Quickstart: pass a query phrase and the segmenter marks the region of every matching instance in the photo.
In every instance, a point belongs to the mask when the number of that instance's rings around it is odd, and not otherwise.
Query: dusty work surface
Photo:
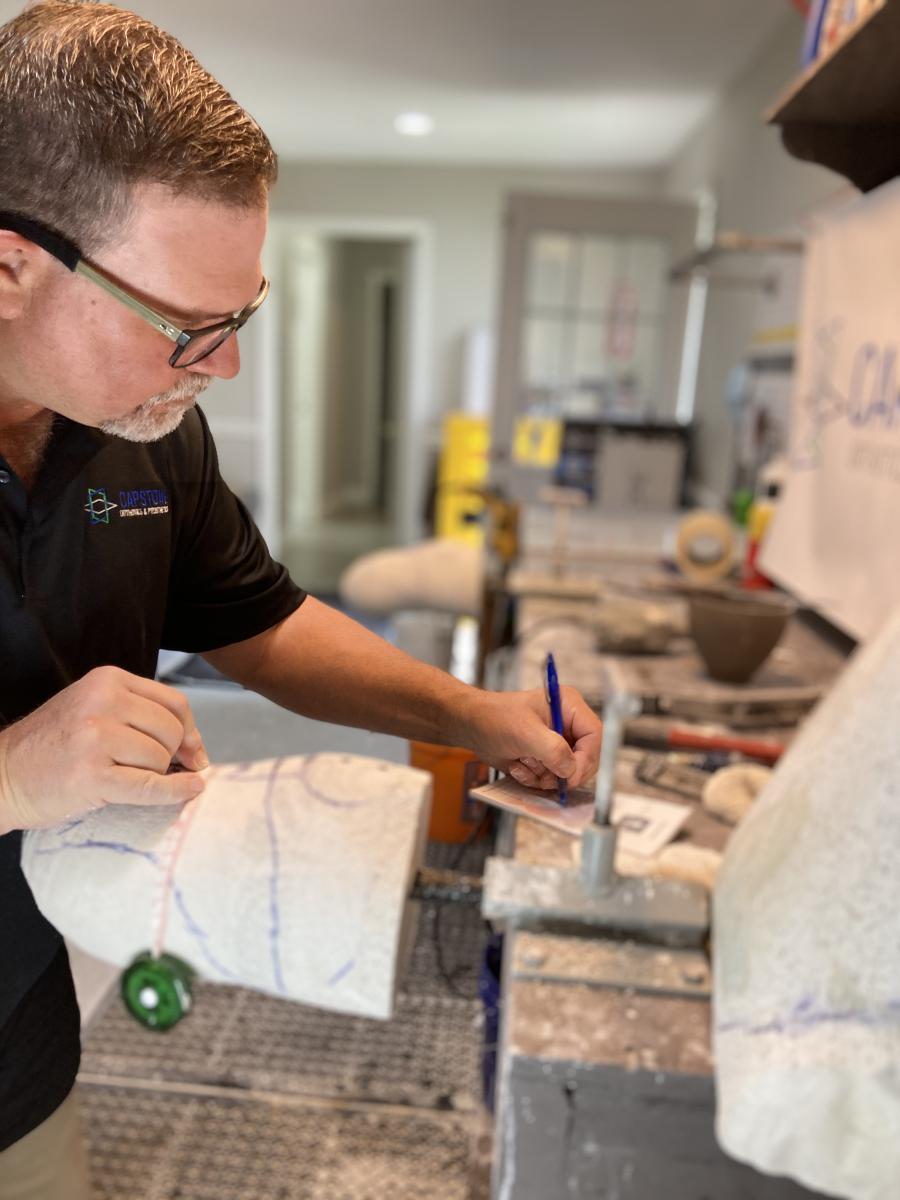
[[[682,999],[664,995],[642,996],[623,988],[582,987],[572,983],[540,983],[515,979],[508,981],[508,1050],[514,1055],[580,1063],[604,1063],[629,1070],[672,1071],[709,1077],[711,1073],[709,1003],[697,998]],[[644,752],[624,748],[617,761],[616,788],[688,804],[691,810],[679,840],[722,852],[732,829],[706,812],[699,803],[635,780],[634,771]],[[519,862],[576,869],[580,860],[580,841],[519,818],[515,824],[513,857]]]
[[[606,663],[616,664],[622,680],[634,694],[643,698],[645,712],[706,721],[719,720],[741,726],[766,725],[745,711],[760,703],[772,701],[792,707],[796,718],[803,715],[835,679],[846,660],[844,653],[829,643],[800,619],[793,618],[769,659],[746,685],[723,684],[710,678],[691,638],[676,636],[666,654],[615,656],[601,654],[595,647],[593,602],[529,599],[520,603],[518,616],[519,642],[516,686],[525,688],[542,686],[546,653],[553,651],[561,681],[579,689],[592,705],[599,706],[604,698]]]
[[[336,1015],[237,988],[202,984],[196,987],[194,1012],[166,1035],[143,1030],[126,1014],[117,995],[111,996],[86,1033],[80,1091],[98,1200],[416,1200],[437,1195],[450,1200],[484,1196],[485,1182],[472,1158],[480,1102],[481,1006],[477,998],[477,974],[487,934],[477,909],[423,907],[418,938],[395,1020],[386,1022]],[[449,867],[458,859],[458,848],[432,843],[427,859],[432,866]],[[467,848],[459,868],[478,874],[487,844]]]
[[[741,710],[741,706],[757,700],[785,704],[795,701],[798,715],[814,704],[835,679],[845,662],[844,655],[827,643],[799,619],[794,618],[789,623],[781,640],[768,659],[747,684],[735,685],[711,679],[692,641],[674,644],[671,654],[614,658],[629,689],[645,699],[645,711],[653,711],[649,704],[655,704],[658,711],[690,716],[696,713],[700,719],[714,719],[718,710],[726,721]]]

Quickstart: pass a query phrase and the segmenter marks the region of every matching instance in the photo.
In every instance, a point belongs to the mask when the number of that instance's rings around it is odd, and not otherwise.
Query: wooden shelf
[[[677,282],[690,278],[698,273],[704,273],[710,283],[722,282],[766,289],[771,288],[776,281],[768,277],[754,277],[726,276],[710,273],[711,265],[724,255],[741,255],[802,254],[805,247],[802,241],[777,237],[766,237],[726,231],[718,233],[710,246],[696,251],[686,258],[673,265],[669,273],[670,282]]]
[[[865,192],[900,174],[900,74],[896,66],[900,52],[900,0],[881,0],[880,6],[868,14],[843,41],[811,65],[786,89],[766,115],[769,122],[781,126],[784,146],[796,158],[821,164],[840,173]]]

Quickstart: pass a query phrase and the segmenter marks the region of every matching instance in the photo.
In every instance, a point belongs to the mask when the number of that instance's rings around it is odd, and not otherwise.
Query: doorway
[[[283,230],[279,260],[283,299],[280,319],[282,347],[281,396],[283,523],[281,557],[302,586],[321,595],[335,594],[342,571],[361,554],[419,537],[422,483],[416,460],[421,460],[422,423],[413,400],[422,354],[421,297],[424,261],[421,231],[330,227],[322,223],[295,222]]]

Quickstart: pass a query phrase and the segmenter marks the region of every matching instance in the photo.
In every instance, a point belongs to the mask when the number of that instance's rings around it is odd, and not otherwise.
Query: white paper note
[[[567,805],[561,806],[555,792],[547,792],[522,786],[510,778],[479,787],[470,793],[473,798],[533,820],[574,837],[579,837],[593,818],[594,792],[592,788],[579,788],[569,793]],[[613,800],[612,823],[620,828],[619,844],[622,850],[641,857],[653,858],[662,847],[675,838],[691,812],[690,806],[627,793],[616,793]]]

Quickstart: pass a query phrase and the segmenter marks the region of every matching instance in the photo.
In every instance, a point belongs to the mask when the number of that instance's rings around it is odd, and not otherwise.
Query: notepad
[[[570,792],[567,805],[561,807],[555,793],[524,787],[508,777],[477,788],[470,793],[472,798],[512,812],[574,837],[579,837],[594,817],[594,788],[579,788]],[[625,852],[650,859],[676,837],[691,813],[690,806],[629,793],[616,793],[613,798],[612,823],[619,828],[619,845]]]

